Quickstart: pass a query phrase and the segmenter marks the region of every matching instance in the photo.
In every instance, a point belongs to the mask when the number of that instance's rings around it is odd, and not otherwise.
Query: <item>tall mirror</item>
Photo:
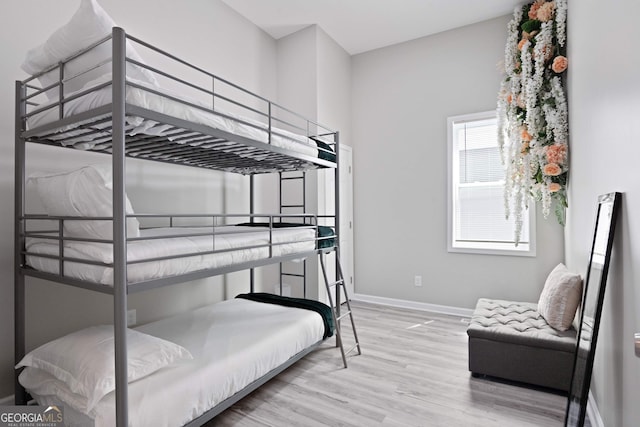
[[[576,326],[578,332],[576,352],[574,358],[574,367],[565,418],[565,426],[583,426],[585,421],[587,404],[600,320],[616,222],[622,195],[616,192],[599,196],[593,242],[586,277],[579,322]]]

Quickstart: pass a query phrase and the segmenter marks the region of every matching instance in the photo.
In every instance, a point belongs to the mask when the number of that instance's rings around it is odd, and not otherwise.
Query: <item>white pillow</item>
[[[582,280],[580,275],[571,272],[561,263],[555,267],[549,275],[546,281],[538,302],[538,311],[551,327],[561,331],[567,331],[572,325],[576,311],[581,301],[582,293]]]
[[[83,413],[88,414],[88,399],[84,396],[72,392],[66,384],[44,370],[32,367],[26,367],[19,376],[19,382],[28,392],[40,396],[52,396],[65,405],[69,405],[74,409]]]
[[[88,165],[77,170],[51,173],[37,173],[29,176],[29,182],[34,184],[47,214],[54,216],[112,217],[113,213],[112,205],[113,195],[112,168],[110,164]],[[113,225],[111,220],[64,220],[64,234],[69,237],[95,238],[109,240],[113,239]],[[127,218],[127,237],[139,237],[139,221],[135,218]],[[134,212],[129,199],[125,197],[126,214],[133,214]]]
[[[80,6],[69,22],[57,30],[48,38],[46,42],[28,51],[22,66],[23,70],[31,75],[35,74],[85,48],[108,35],[116,25],[112,19],[95,0],[81,0]],[[111,61],[95,69],[73,78],[77,74],[112,58],[112,48],[110,42],[106,42],[83,54],[66,64],[64,71],[65,78],[71,78],[65,85],[65,94],[82,89],[86,83],[95,79],[111,71]],[[158,86],[155,76],[149,71],[136,65],[127,63],[127,76]],[[59,77],[59,69],[57,68],[39,77],[42,87],[46,87],[58,81]],[[127,40],[127,57],[143,63],[141,57]],[[51,100],[57,100],[59,91],[55,88],[47,91],[47,97]]]
[[[70,334],[45,344],[30,352],[15,367],[34,367],[47,372],[66,384],[72,392],[87,399],[87,411],[91,410],[101,398],[115,389],[114,342],[112,325],[101,325],[87,328]],[[127,329],[128,382],[133,382],[181,360],[194,359],[188,350],[176,344],[135,330]]]

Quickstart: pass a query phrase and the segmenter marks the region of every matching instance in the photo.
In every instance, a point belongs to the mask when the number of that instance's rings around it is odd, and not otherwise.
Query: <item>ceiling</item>
[[[512,13],[516,5],[523,4],[524,0],[328,0],[221,0],[276,39],[283,37],[310,25],[317,24],[350,54],[356,54],[378,48],[395,44]]]

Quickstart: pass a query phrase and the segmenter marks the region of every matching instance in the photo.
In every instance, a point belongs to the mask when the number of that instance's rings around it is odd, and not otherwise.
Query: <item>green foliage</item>
[[[539,166],[535,176],[536,182],[541,183],[544,181],[543,177],[543,173],[541,168]]]
[[[532,19],[525,21],[521,26],[522,31],[529,33],[540,30],[541,26],[541,22],[538,20],[530,20]]]
[[[566,198],[563,198],[564,203],[557,201],[555,207],[555,215],[557,220],[560,225],[565,226],[566,220]]]

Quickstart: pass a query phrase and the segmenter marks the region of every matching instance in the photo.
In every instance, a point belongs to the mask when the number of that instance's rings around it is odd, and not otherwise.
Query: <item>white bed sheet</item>
[[[163,369],[145,378],[129,384],[129,426],[180,426],[199,416],[304,349],[322,340],[324,328],[321,316],[311,311],[255,302],[242,299],[232,299],[135,328],[140,331],[181,345],[190,351],[195,358]],[[28,367],[21,375],[21,383],[31,385],[28,389],[41,405],[61,402],[58,397],[47,392],[53,387],[65,386],[43,371]],[[95,420],[96,427],[110,427],[115,425],[115,391],[107,395],[84,417],[84,421]],[[82,411],[65,401],[61,403],[72,407],[74,417],[80,425],[87,425],[80,416]]]
[[[252,246],[269,244],[269,230],[255,227],[237,226],[216,227],[216,233],[226,233],[215,235],[215,250],[236,249],[231,251],[139,263],[128,265],[127,276],[130,283],[178,275],[200,270],[222,267],[269,257],[269,247],[247,248]],[[170,238],[171,235],[203,232],[210,233],[212,228],[189,228],[157,228],[141,230],[141,237],[166,236],[168,238],[129,242],[127,256],[128,262],[152,258],[210,251],[214,249],[214,240],[213,236],[179,237]],[[314,229],[299,227],[272,229],[272,253],[273,257],[302,252],[313,251],[316,246]],[[64,256],[108,263],[113,263],[112,244],[83,242],[65,241]],[[64,276],[107,285],[113,285],[113,268],[74,262],[64,262]],[[59,256],[58,240],[35,238],[27,238],[26,243],[26,251],[37,254]],[[55,274],[59,274],[59,261],[53,259],[29,255],[26,263],[37,270]]]
[[[264,123],[251,119],[224,112],[228,115],[260,127],[257,128],[211,112],[202,110],[151,92],[127,85],[126,90],[126,103],[192,122],[205,125],[262,142],[268,143],[267,127]],[[314,142],[302,135],[274,127],[272,134],[272,145],[315,157],[318,157],[318,148]],[[64,116],[67,117],[112,103],[112,90],[110,85],[65,103]],[[167,126],[160,125],[156,122],[138,117],[127,117],[127,123],[133,127],[128,133],[133,134],[142,133],[154,135],[167,135]],[[90,136],[84,135],[65,141],[64,145],[71,145],[80,149],[101,148],[95,141],[103,137],[110,137],[110,133],[95,133]],[[32,115],[27,121],[28,130],[59,120],[58,108],[54,108]],[[161,89],[163,93],[209,109],[210,105]],[[111,80],[111,76],[107,75],[87,84],[81,91]],[[143,82],[128,78],[130,82],[156,90],[160,90]],[[196,138],[202,135],[196,135],[193,141],[185,140],[180,142],[192,145],[200,145]],[[73,129],[79,125],[75,124],[60,128],[61,132]],[[225,145],[216,145],[215,149],[225,150]],[[50,139],[61,139],[53,135]],[[73,96],[73,92],[66,96]]]

